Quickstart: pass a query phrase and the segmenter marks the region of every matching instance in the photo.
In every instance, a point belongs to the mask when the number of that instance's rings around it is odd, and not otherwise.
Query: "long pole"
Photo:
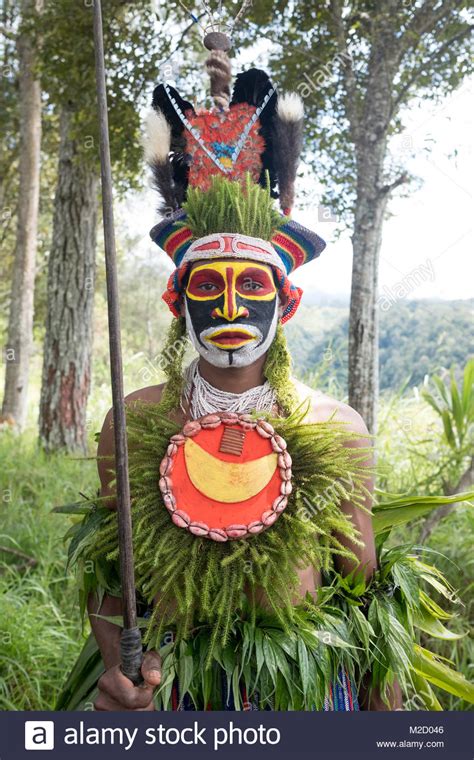
[[[120,321],[113,210],[112,181],[109,139],[101,0],[94,0],[94,24],[95,64],[100,134],[100,149],[103,219],[106,271],[111,381],[112,386],[118,526],[123,612],[123,628],[121,639],[122,672],[135,684],[141,683],[142,644],[140,632],[137,626],[136,595],[133,556],[132,528],[128,471],[128,454],[122,366]]]

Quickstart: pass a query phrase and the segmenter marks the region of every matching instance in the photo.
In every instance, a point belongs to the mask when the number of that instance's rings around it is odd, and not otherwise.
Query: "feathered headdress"
[[[178,314],[183,281],[190,263],[198,258],[220,258],[228,256],[266,261],[273,266],[290,307],[285,310],[282,321],[292,316],[299,303],[302,291],[289,283],[287,275],[297,267],[318,256],[326,245],[318,235],[289,220],[295,194],[295,181],[302,144],[303,122],[303,105],[298,95],[290,94],[280,97],[266,72],[253,68],[237,75],[232,94],[230,88],[231,72],[228,54],[230,40],[224,33],[212,31],[204,39],[204,44],[211,52],[205,64],[211,79],[211,93],[215,106],[209,110],[197,110],[167,83],[156,86],[153,95],[152,108],[146,120],[144,142],[145,156],[152,170],[154,183],[162,198],[160,209],[166,218],[151,230],[151,237],[170,257],[176,266],[164,297],[174,314]],[[277,212],[273,204],[273,198],[279,198],[282,215]],[[267,219],[265,233],[257,223],[258,219]],[[235,235],[231,242],[222,239],[229,233]]]

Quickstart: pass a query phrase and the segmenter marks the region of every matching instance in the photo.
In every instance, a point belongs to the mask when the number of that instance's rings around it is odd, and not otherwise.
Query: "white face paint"
[[[275,337],[278,323],[279,315],[278,301],[275,299],[273,317],[266,335],[256,326],[243,323],[234,323],[226,327],[226,332],[237,332],[241,330],[254,335],[255,339],[240,348],[221,348],[209,341],[209,337],[215,333],[215,328],[208,328],[200,332],[198,340],[189,311],[187,302],[185,302],[185,316],[187,332],[192,343],[197,352],[212,365],[218,367],[243,367],[251,365],[267,352]]]
[[[211,364],[218,367],[240,367],[249,366],[260,358],[268,349],[275,337],[279,316],[279,299],[272,269],[268,265],[244,259],[238,261],[218,259],[194,266],[190,273],[185,293],[185,317],[189,336],[199,354]]]

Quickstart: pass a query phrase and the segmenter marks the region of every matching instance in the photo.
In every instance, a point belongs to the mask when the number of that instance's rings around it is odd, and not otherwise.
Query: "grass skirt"
[[[71,672],[55,707],[56,711],[92,711],[94,702],[98,695],[97,683],[104,670],[102,659],[94,637],[91,633]],[[214,662],[213,667],[213,677],[219,682],[219,689],[213,693],[220,696],[205,704],[196,706],[187,692],[181,700],[179,678],[175,678],[172,685],[171,696],[168,709],[174,711],[194,711],[198,710],[227,711],[236,711],[234,694],[225,671]],[[324,701],[323,711],[359,711],[359,706],[356,690],[347,670],[340,668],[338,673],[328,685],[327,692]],[[262,709],[259,694],[248,695],[245,684],[241,682],[239,688],[242,709],[246,711],[271,710],[271,697]],[[162,709],[158,702],[157,709]]]

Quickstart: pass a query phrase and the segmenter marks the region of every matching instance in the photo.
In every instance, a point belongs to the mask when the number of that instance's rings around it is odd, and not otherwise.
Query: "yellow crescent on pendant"
[[[257,459],[242,463],[235,463],[222,461],[206,451],[191,438],[187,438],[184,449],[186,467],[190,480],[198,491],[208,498],[225,503],[233,503],[243,501],[253,497],[268,485],[277,467],[277,454],[273,452]]]

